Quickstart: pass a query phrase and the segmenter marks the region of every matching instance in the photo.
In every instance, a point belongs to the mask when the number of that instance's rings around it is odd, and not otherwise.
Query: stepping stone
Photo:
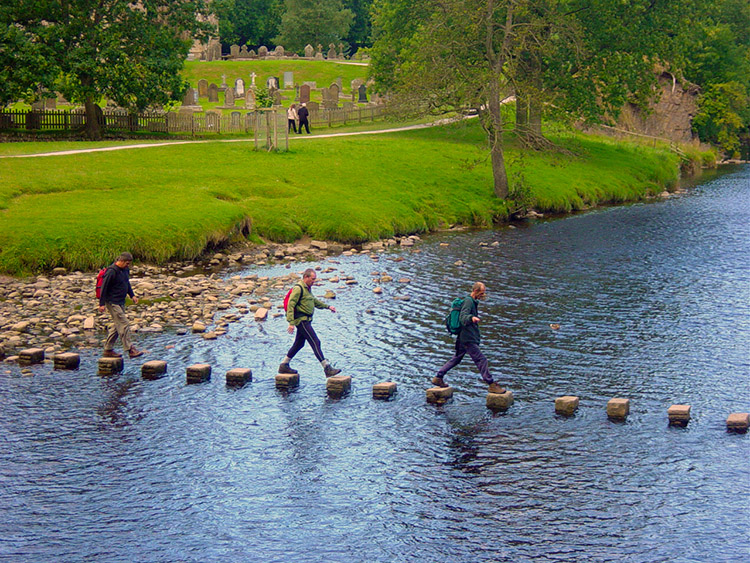
[[[103,357],[98,360],[98,375],[102,376],[118,374],[123,371],[124,364],[122,358]]]
[[[351,376],[342,376],[334,376],[326,378],[326,387],[329,397],[338,398],[349,392],[351,385]]]
[[[186,368],[187,384],[193,384],[202,383],[210,380],[211,374],[211,366],[207,364],[195,364]]]
[[[61,353],[53,355],[53,369],[58,370],[75,370],[79,368],[80,362],[80,355],[76,353]]]
[[[226,386],[242,386],[251,381],[252,381],[252,373],[251,369],[241,368],[235,368],[226,372]]]
[[[397,384],[394,382],[383,382],[374,384],[372,389],[373,393],[373,399],[378,400],[388,400],[396,394],[397,390]]]
[[[141,369],[142,379],[155,380],[160,378],[167,373],[167,361],[153,360],[144,363]]]
[[[579,406],[579,397],[575,396],[563,396],[555,399],[555,412],[562,415],[567,416],[572,416]]]
[[[609,418],[617,420],[623,420],[628,416],[630,403],[629,399],[619,398],[613,398],[608,402],[606,411]]]
[[[19,353],[18,360],[18,364],[22,366],[26,366],[30,365],[43,363],[45,355],[44,350],[40,348],[31,348],[23,350]]]
[[[505,393],[500,394],[496,393],[487,393],[486,404],[487,408],[495,410],[506,410],[513,404],[514,400],[513,394],[510,390],[506,390]]]
[[[727,419],[727,430],[731,432],[743,433],[747,432],[747,431],[750,426],[750,413],[731,413]]]
[[[691,408],[690,405],[671,405],[668,409],[669,424],[675,426],[686,426],[690,419],[690,412]]]
[[[275,380],[276,387],[279,389],[291,389],[297,387],[299,384],[299,374],[277,374]]]
[[[426,397],[427,403],[440,405],[446,403],[453,395],[453,387],[434,387],[426,390]]]

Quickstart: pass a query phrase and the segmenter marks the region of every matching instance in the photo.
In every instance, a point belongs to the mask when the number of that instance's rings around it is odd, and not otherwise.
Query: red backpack
[[[286,311],[288,307],[288,303],[292,292],[294,288],[293,286],[286,294],[283,301],[283,307],[285,311]]]
[[[104,277],[109,267],[105,267],[100,270],[97,276],[96,281],[96,298],[99,299],[101,298],[101,293],[103,282]]]

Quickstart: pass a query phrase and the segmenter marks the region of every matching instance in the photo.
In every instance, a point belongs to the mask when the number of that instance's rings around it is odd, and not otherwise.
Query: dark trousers
[[[308,118],[300,118],[299,125],[299,133],[302,133],[302,128],[304,124],[304,128],[305,127],[307,134],[310,134],[309,123],[307,119]]]
[[[324,358],[321,347],[320,341],[312,326],[311,321],[301,321],[297,326],[295,341],[287,353],[287,357],[291,359],[304,347],[305,342],[309,343],[317,359],[322,362]]]
[[[481,351],[478,345],[473,343],[466,344],[462,344],[460,338],[456,338],[455,355],[445,364],[441,367],[437,374],[441,379],[451,369],[458,365],[462,360],[467,352],[473,360],[479,371],[483,380],[488,384],[493,383],[493,379],[489,372],[487,359]]]
[[[297,133],[296,121],[293,119],[288,119],[288,130],[291,129],[296,133]]]

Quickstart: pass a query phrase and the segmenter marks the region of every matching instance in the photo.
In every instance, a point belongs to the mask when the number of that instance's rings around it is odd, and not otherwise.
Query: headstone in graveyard
[[[200,79],[198,82],[198,94],[199,98],[204,98],[208,96],[208,81],[205,79]]]
[[[305,58],[313,58],[315,54],[314,48],[309,44],[307,44],[304,49],[304,54]]]
[[[258,55],[260,58],[264,58],[268,56],[268,51],[267,47],[263,46],[260,46],[258,50]]]
[[[238,78],[235,82],[235,88],[234,86],[235,94],[238,97],[244,97],[245,93],[245,88],[244,81],[242,78]]]
[[[233,59],[238,59],[240,56],[240,46],[235,44],[230,46],[230,57]],[[247,47],[245,45],[245,51],[247,51]]]
[[[208,103],[219,103],[219,88],[212,82],[208,87]]]
[[[285,90],[287,88],[294,88],[293,72],[287,71],[285,71],[283,75],[284,86]]]
[[[365,85],[366,84],[360,84],[360,85],[357,90],[358,92],[358,102],[361,103],[366,103],[368,102],[367,93],[367,89]]]
[[[306,103],[310,101],[310,87],[308,84],[304,84],[300,87],[299,94],[299,99],[300,103]]]

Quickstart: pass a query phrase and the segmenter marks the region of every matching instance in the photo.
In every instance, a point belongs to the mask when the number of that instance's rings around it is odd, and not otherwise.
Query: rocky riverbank
[[[369,243],[357,248],[346,249],[340,245],[317,241],[304,241],[293,244],[247,247],[214,254],[196,262],[173,263],[164,268],[139,264],[131,266],[131,284],[140,302],[127,308],[134,330],[141,333],[152,333],[172,330],[179,334],[198,331],[207,339],[217,338],[226,333],[228,325],[251,315],[257,320],[284,314],[281,302],[284,292],[300,277],[298,272],[272,277],[232,274],[250,265],[265,266],[284,263],[291,271],[296,261],[323,261],[337,255],[368,254],[375,263],[388,246],[412,247],[419,239],[418,235]],[[110,317],[98,312],[98,302],[95,297],[96,272],[68,272],[57,268],[51,275],[24,279],[0,278],[0,359],[13,363],[19,350],[32,347],[43,348],[48,355],[67,350],[102,346]],[[317,266],[320,282],[352,284],[358,280],[336,275],[335,262]],[[386,272],[373,272],[374,277],[384,284],[393,281]],[[324,297],[336,297],[330,289]]]

